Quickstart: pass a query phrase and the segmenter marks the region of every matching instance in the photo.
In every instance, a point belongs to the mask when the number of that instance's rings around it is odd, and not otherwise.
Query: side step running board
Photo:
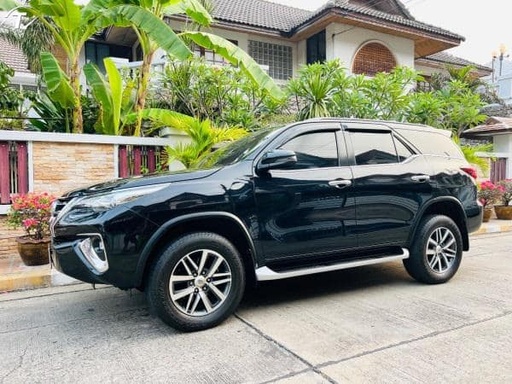
[[[290,270],[288,271],[277,272],[265,266],[256,269],[256,277],[258,281],[265,281],[283,279],[307,275],[352,268],[362,266],[377,264],[405,259],[409,257],[409,251],[405,249],[402,249],[402,254],[355,261],[341,262],[336,264]]]

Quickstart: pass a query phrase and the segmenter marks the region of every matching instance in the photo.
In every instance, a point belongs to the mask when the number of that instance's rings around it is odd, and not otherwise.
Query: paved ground
[[[472,251],[466,254],[459,272],[449,284],[434,286],[419,285],[406,276],[400,262],[265,284],[245,299],[237,314],[215,329],[192,334],[177,333],[149,315],[143,294],[124,292],[111,288],[92,289],[84,284],[0,295],[0,383],[44,382],[55,383],[165,382],[170,383],[325,383],[334,382],[377,383],[509,383],[512,377],[512,299],[510,293],[512,269],[512,232],[473,237]]]
[[[49,264],[41,266],[24,266],[18,254],[14,254],[8,258],[0,259],[0,293],[29,289],[72,284],[78,282],[51,268]],[[478,232],[471,235],[478,236],[482,234],[497,233],[512,231],[512,220],[498,220],[494,217],[490,222],[482,224]]]

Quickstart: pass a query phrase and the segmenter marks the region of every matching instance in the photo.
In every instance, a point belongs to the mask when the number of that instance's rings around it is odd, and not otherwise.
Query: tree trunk
[[[142,130],[142,111],[144,110],[148,89],[151,67],[151,63],[154,55],[154,51],[144,56],[142,64],[139,75],[139,83],[137,93],[137,98],[135,108],[135,113],[137,114],[137,118],[136,123],[133,134],[135,136],[141,136]]]
[[[70,73],[70,80],[71,86],[73,90],[74,96],[74,105],[72,117],[73,117],[73,122],[72,133],[83,133],[83,123],[82,112],[81,97],[80,74],[80,69],[78,61],[78,58],[75,58],[71,64]]]

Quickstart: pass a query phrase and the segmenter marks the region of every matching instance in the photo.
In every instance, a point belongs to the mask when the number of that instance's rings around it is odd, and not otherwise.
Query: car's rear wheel
[[[461,262],[463,245],[460,230],[450,217],[439,215],[431,215],[423,218],[416,233],[414,242],[411,248],[410,257],[403,261],[405,267],[410,276],[418,281],[429,284],[436,284],[443,283],[451,279],[457,271]]]
[[[227,239],[214,233],[203,232],[185,235],[169,245],[162,253],[150,272],[148,283],[148,298],[151,309],[166,323],[177,329],[184,331],[195,331],[210,328],[220,323],[233,313],[242,298],[245,286],[244,268],[238,251]]]

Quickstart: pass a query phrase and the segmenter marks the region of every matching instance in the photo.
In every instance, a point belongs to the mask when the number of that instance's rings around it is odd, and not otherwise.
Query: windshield
[[[200,168],[215,167],[220,167],[230,165],[242,160],[259,147],[265,144],[269,135],[275,129],[263,129],[257,131],[218,149],[207,156],[200,162]]]

